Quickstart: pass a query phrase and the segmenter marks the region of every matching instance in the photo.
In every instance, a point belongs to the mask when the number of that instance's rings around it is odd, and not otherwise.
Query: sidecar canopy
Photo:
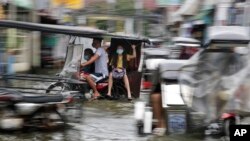
[[[46,24],[34,23],[17,21],[5,20],[0,20],[0,27],[16,28],[21,29],[29,30],[34,31],[39,31],[51,33],[64,34],[76,36],[87,37],[93,38],[94,37],[100,37],[106,34],[107,33],[106,31],[94,28],[88,27],[73,26],[57,25]]]
[[[182,37],[173,37],[172,40],[175,46],[183,46],[196,47],[200,47],[200,41],[196,39],[192,38]]]
[[[223,43],[232,44],[230,43],[237,44],[248,44],[250,39],[249,28],[250,27],[236,26],[213,26],[208,28],[208,34],[206,44],[207,45],[214,43]]]

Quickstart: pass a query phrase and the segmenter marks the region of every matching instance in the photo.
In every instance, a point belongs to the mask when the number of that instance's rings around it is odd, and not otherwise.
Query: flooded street
[[[0,134],[0,140],[3,141],[15,140],[16,141],[26,141],[31,140],[38,141],[42,140],[43,141],[75,141],[79,140],[86,141],[101,141],[99,140],[106,141],[146,141],[144,140],[153,141],[202,141],[200,140],[209,141],[218,141],[214,139],[203,139],[197,135],[171,135],[167,137],[157,137],[159,138],[149,136],[145,137],[141,137],[137,136],[135,122],[133,118],[133,103],[129,103],[126,101],[122,102],[101,100],[103,101],[86,102],[84,108],[84,117],[82,120],[83,122],[79,124],[74,123],[69,125],[71,126],[65,130],[61,131],[53,132],[37,132],[39,131],[26,133]]]
[[[116,101],[100,100],[98,101],[84,102],[82,123],[71,123],[67,129],[54,132],[42,132],[36,131],[24,133],[22,132],[17,132],[9,134],[5,133],[0,134],[0,141],[13,141],[11,140],[20,141],[76,141],[220,141],[217,139],[205,139],[199,135],[195,134],[181,135],[170,135],[163,137],[157,137],[149,136],[141,137],[137,135],[136,123],[134,119],[134,103],[128,102],[127,100],[123,101]],[[33,83],[25,82],[25,86],[29,87],[40,88],[46,88],[50,83],[39,82]],[[148,95],[144,94],[140,94],[140,99],[147,102]],[[22,84],[21,82],[17,81],[16,84]],[[44,90],[39,92],[44,93]]]
[[[137,140],[134,124],[133,117],[133,104],[131,103],[124,102],[120,103],[107,101],[96,101],[94,102],[84,104],[86,105],[86,106],[84,114],[85,116],[84,125],[86,127],[82,130],[85,135],[83,137],[84,140],[133,140]]]

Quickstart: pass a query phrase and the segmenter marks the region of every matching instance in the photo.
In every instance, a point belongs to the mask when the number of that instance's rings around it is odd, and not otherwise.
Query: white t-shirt
[[[108,68],[107,64],[108,58],[107,54],[104,48],[103,47],[99,47],[98,49],[97,47],[96,53],[99,57],[95,62],[95,73],[100,73],[105,75],[108,76]]]

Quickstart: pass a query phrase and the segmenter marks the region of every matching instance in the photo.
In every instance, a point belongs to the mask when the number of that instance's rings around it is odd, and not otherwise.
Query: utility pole
[[[244,7],[244,17],[243,20],[244,18],[243,25],[244,26],[250,26],[250,19],[249,15],[250,9],[250,0],[246,0],[246,2],[244,3],[246,3]]]
[[[112,14],[112,10],[116,9],[115,8],[115,6],[116,0],[106,0],[108,5],[107,11],[107,15],[108,13],[109,17],[112,17],[110,15]],[[114,27],[115,29],[113,22],[113,20],[112,22],[110,18],[108,21],[108,30],[109,32],[113,32],[115,31]]]
[[[36,31],[32,31],[31,44],[31,49],[30,47],[31,53],[31,73],[35,73],[35,72],[34,68],[36,67],[40,67],[40,52],[41,48],[40,39],[40,32]],[[40,22],[39,21],[37,13],[36,2],[35,0],[31,1],[33,2],[33,6],[31,10],[31,22],[36,23]]]
[[[10,48],[16,47],[16,29],[12,28],[10,28],[9,30],[8,28],[8,33],[7,37],[8,35],[8,39],[7,41],[8,47],[12,47]],[[11,20],[15,21],[16,20],[17,8],[13,0],[10,0],[9,2],[8,15],[8,19]]]
[[[0,74],[3,73],[4,73],[4,66],[3,68],[4,59],[3,61],[4,57],[3,58],[4,54],[4,47],[3,43],[1,43],[0,46]],[[0,19],[4,19],[5,17],[3,5],[5,3],[1,2],[0,3],[0,9],[1,7],[0,12],[0,16],[1,18]],[[0,31],[1,30],[0,32],[2,33],[1,36],[5,36],[5,33],[4,35],[1,27]],[[3,37],[0,37],[0,42],[4,42],[3,41]]]
[[[142,14],[143,6],[143,0],[135,0],[135,6],[136,12],[137,22],[136,26],[137,30],[136,31],[139,35],[143,35],[143,22],[142,18],[143,12]]]

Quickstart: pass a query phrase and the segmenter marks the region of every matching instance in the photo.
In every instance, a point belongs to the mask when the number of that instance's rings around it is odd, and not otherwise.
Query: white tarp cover
[[[250,77],[250,67],[249,60],[250,56],[249,54],[245,55],[235,53],[215,52],[199,52],[198,58],[192,60],[197,60],[198,65],[195,65],[184,68],[184,71],[181,72],[179,80],[180,82],[182,94],[184,100],[190,107],[196,111],[201,112],[207,115],[206,120],[208,122],[219,118],[223,112],[228,111],[233,111],[237,110],[246,113],[250,113],[250,91],[249,87]]]
[[[182,42],[191,43],[195,43],[199,44],[201,42],[198,40],[193,38],[181,37],[173,37],[172,40],[174,42]]]
[[[145,65],[146,63],[146,68],[149,70],[156,70],[161,62],[165,62],[167,60],[165,59],[148,59],[144,62],[146,62]]]
[[[200,47],[200,44],[196,44],[186,43],[177,43],[174,45],[178,46],[182,46],[195,47]]]
[[[179,73],[180,68],[187,63],[187,60],[175,60],[167,59],[169,60],[165,60],[165,61],[160,63],[159,65],[160,75],[161,73],[161,78],[166,79],[174,79],[172,80],[178,79]]]
[[[145,48],[143,51],[144,54],[147,55],[155,55],[160,56],[158,55],[167,56],[170,54],[170,49],[166,48]]]
[[[81,59],[83,51],[83,47],[82,46],[84,45],[78,44],[79,45],[73,44],[69,44],[68,46],[66,59],[63,69],[61,73],[62,76],[70,78],[74,76],[78,71],[79,73],[80,67]]]
[[[249,40],[250,38],[249,31],[249,27],[237,26],[213,26],[208,28],[208,43],[211,40],[242,40]]]
[[[175,46],[181,46],[196,47],[200,47],[200,41],[196,39],[192,38],[182,37],[173,37],[172,40],[173,41]]]

